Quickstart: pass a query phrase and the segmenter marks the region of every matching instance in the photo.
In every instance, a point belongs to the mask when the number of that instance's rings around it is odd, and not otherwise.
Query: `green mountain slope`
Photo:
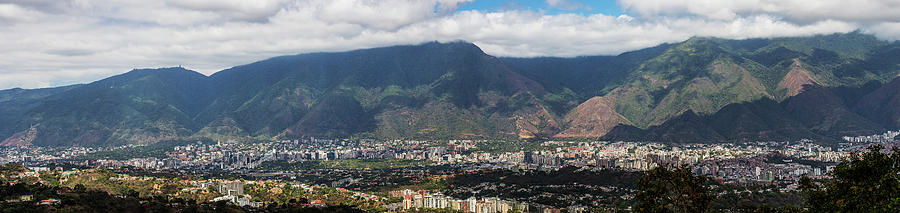
[[[179,68],[136,70],[89,84],[38,90],[0,90],[0,145],[95,145],[151,143],[174,138],[203,137],[219,140],[240,140],[321,137],[335,138],[354,137],[388,139],[523,138],[601,138],[611,140],[652,140],[678,142],[710,142],[813,139],[827,141],[843,135],[865,134],[898,128],[898,81],[887,83],[900,73],[900,45],[856,32],[808,37],[735,40],[701,37],[612,56],[590,56],[571,58],[497,58],[486,54],[473,44],[461,42],[397,46],[331,53],[314,53],[277,57],[220,71],[210,76]]]
[[[610,91],[616,82],[627,76],[629,72],[645,61],[658,56],[672,46],[672,44],[664,44],[658,46],[624,53],[614,56],[586,56],[571,58],[541,57],[537,58],[502,58],[502,62],[520,71],[526,76],[540,80],[552,88],[560,87],[569,89],[586,99],[595,96],[602,95]]]
[[[493,113],[510,114],[523,109],[544,108],[543,97],[549,95],[542,85],[515,72],[497,59],[485,54],[476,46],[466,43],[429,43],[417,46],[401,46],[336,53],[307,54],[275,58],[222,71],[210,77],[220,89],[215,101],[197,117],[198,122],[214,121],[213,125],[221,125],[223,120],[233,120],[237,126],[225,130],[240,129],[255,137],[347,137],[359,134],[387,138],[415,137],[448,138],[465,135],[475,137],[507,136],[496,132],[516,132],[515,127],[496,127],[507,119],[491,119]],[[511,99],[517,95],[537,97],[524,105]],[[206,134],[218,134],[213,131],[205,131]],[[522,105],[509,108],[511,104]]]
[[[23,119],[18,122],[17,126],[20,130],[17,134],[33,134],[37,136],[16,142],[15,134],[3,142],[10,143],[45,145],[101,145],[131,143],[150,143],[189,135],[196,127],[190,119],[190,113],[196,113],[203,104],[209,90],[202,74],[179,68],[137,70],[82,86],[59,94],[56,98],[45,100],[25,114]]]
[[[690,111],[678,117],[668,120],[663,124],[643,129],[628,125],[621,124],[612,129],[601,140],[634,140],[685,143],[690,142],[770,141],[777,141],[810,139],[827,144],[838,142],[840,136],[853,136],[877,134],[896,127],[897,110],[896,91],[900,91],[897,87],[900,77],[883,86],[871,84],[879,88],[830,88],[808,84],[802,92],[779,103],[769,99],[727,105],[715,113],[697,118]],[[660,132],[674,133],[666,136]],[[705,131],[706,126],[714,131]],[[860,92],[865,94],[858,97]]]
[[[872,135],[886,131],[878,124],[868,120],[857,114],[852,112],[846,103],[837,95],[829,89],[819,86],[807,85],[804,91],[795,96],[789,98],[781,103],[785,110],[793,117],[802,123],[815,133],[828,136],[863,135]]]
[[[809,85],[852,88],[864,86],[868,82],[886,82],[898,74],[897,64],[888,62],[895,57],[893,44],[878,40],[872,36],[854,33],[795,38],[728,40],[712,38],[694,38],[670,46],[658,56],[643,61],[618,82],[611,83],[611,92],[598,96],[610,104],[598,105],[589,101],[575,108],[577,112],[607,112],[602,114],[580,113],[570,114],[569,125],[571,129],[564,129],[558,137],[600,137],[607,134],[614,126],[629,125],[644,129],[661,125],[689,110],[704,116],[714,115],[728,105],[766,99],[782,101],[798,95]],[[806,116],[800,120],[821,134],[827,135],[850,134],[879,131],[881,127],[863,119],[844,104],[810,106],[819,101],[833,102],[838,100],[820,100],[816,98],[835,98],[830,96],[807,94],[805,100],[796,99],[790,104],[792,112],[814,111],[835,113],[828,118]],[[599,123],[589,126],[592,130],[587,132],[584,123]],[[729,138],[735,134],[722,134]]]
[[[72,85],[63,87],[36,89],[22,89],[18,88],[5,90],[0,90],[0,119],[0,139],[8,137],[22,129],[16,125],[23,117],[25,113],[37,106],[43,101],[51,99],[52,96],[80,87],[82,85]],[[13,144],[13,141],[8,142]]]
[[[900,78],[897,78],[878,89],[862,97],[855,107],[854,111],[866,118],[892,130],[896,129],[900,129]]]

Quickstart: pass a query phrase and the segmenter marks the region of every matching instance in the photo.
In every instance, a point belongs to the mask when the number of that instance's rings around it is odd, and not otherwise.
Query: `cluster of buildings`
[[[832,169],[834,165],[822,166],[818,166],[798,163],[787,159],[777,158],[773,155],[759,155],[761,156],[744,157],[728,159],[705,161],[694,166],[695,173],[699,175],[704,175],[724,184],[747,185],[775,185],[786,186],[781,190],[786,191],[796,189],[788,187],[797,183],[801,176],[807,176],[813,178],[824,178],[826,173]],[[767,161],[778,161],[776,162],[765,162]]]
[[[437,193],[432,193],[422,190],[417,191],[406,189],[404,190],[390,191],[390,196],[403,199],[399,207],[406,210],[441,209],[448,209],[461,212],[482,213],[528,212],[528,204],[512,201],[508,201],[493,197],[489,198],[477,198],[473,197],[466,199],[457,199]]]
[[[218,193],[224,196],[217,197],[211,200],[213,202],[223,201],[227,201],[235,205],[240,206],[260,207],[263,204],[260,202],[255,202],[251,201],[249,197],[244,195],[244,183],[240,181],[231,181],[227,182],[223,182],[218,184],[215,188]]]
[[[659,166],[675,167],[685,165],[704,165],[711,168],[706,174],[720,176],[726,179],[739,180],[747,179],[746,173],[730,172],[755,170],[758,166],[766,172],[774,165],[764,162],[760,165],[739,164],[740,169],[716,169],[717,165],[707,162],[776,153],[798,159],[827,162],[836,162],[847,156],[847,152],[817,145],[810,141],[788,142],[762,142],[738,144],[702,144],[668,145],[653,143],[625,142],[584,142],[548,141],[541,144],[542,150],[523,150],[512,152],[488,152],[474,151],[480,144],[488,141],[466,140],[439,141],[394,140],[386,141],[364,140],[336,140],[311,138],[300,140],[288,140],[252,143],[223,142],[211,143],[190,143],[175,147],[163,156],[123,159],[78,160],[79,153],[83,156],[98,151],[85,148],[70,148],[73,150],[43,150],[49,148],[33,147],[37,152],[25,147],[11,147],[0,150],[0,162],[24,162],[28,165],[38,165],[56,162],[67,162],[80,165],[114,167],[129,166],[148,169],[174,169],[196,171],[223,170],[251,170],[268,161],[298,162],[316,160],[361,159],[402,159],[428,161],[438,164],[481,164],[495,169],[506,168],[552,170],[567,166],[601,169],[647,170]],[[772,170],[776,179],[793,179],[795,175],[778,176],[780,170]],[[878,137],[885,137],[898,134],[897,132],[889,132]],[[811,172],[816,168],[805,168]]]
[[[23,163],[29,166],[39,166],[62,162],[86,166],[101,166],[113,168],[127,166],[153,170],[170,169],[195,172],[214,171],[252,171],[264,162],[277,161],[292,163],[307,161],[326,161],[344,159],[402,159],[431,162],[436,165],[462,165],[471,169],[503,169],[554,170],[568,166],[598,170],[610,169],[636,171],[646,170],[659,166],[670,167],[691,166],[695,173],[706,175],[724,183],[747,184],[770,184],[795,183],[801,176],[822,177],[829,171],[829,164],[833,165],[849,155],[849,149],[822,146],[807,140],[788,142],[754,142],[735,144],[688,144],[674,145],[642,142],[570,141],[551,141],[541,142],[539,147],[514,151],[484,151],[481,146],[498,141],[474,140],[428,141],[414,140],[376,140],[322,139],[311,138],[307,139],[244,143],[234,141],[209,143],[196,142],[183,144],[166,151],[164,155],[125,159],[105,159],[83,160],[87,156],[97,152],[141,147],[129,146],[102,148],[67,147],[63,148],[35,147],[10,147],[0,148],[0,163]],[[869,136],[845,137],[848,142],[859,143],[874,143],[892,141],[900,132],[890,131],[883,134]],[[333,186],[359,185],[367,180],[351,176],[329,180]],[[438,195],[420,195],[424,199],[444,199]],[[520,146],[519,142],[506,142],[510,146]],[[773,156],[779,156],[778,160],[768,160]],[[407,175],[401,172],[397,175]]]
[[[853,143],[880,143],[893,142],[894,138],[900,135],[900,131],[888,131],[881,134],[870,135],[866,136],[843,136],[842,139],[848,142]]]
[[[128,146],[106,147],[101,148],[89,147],[52,147],[30,146],[8,146],[6,147],[0,146],[0,164],[34,162],[52,162],[58,160],[64,160],[76,158],[98,152],[103,151],[113,151],[125,148],[136,147],[138,145],[126,145]]]

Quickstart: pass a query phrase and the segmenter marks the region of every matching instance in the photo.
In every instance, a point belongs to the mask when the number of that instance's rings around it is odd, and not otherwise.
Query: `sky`
[[[593,0],[292,0],[0,0],[0,88],[39,88],[90,82],[138,68],[169,67],[180,66],[208,75],[227,68],[281,55],[315,52],[328,52],[435,41],[466,41],[474,43],[491,55],[513,57],[603,55],[611,55],[661,44],[682,41],[693,36],[709,36],[735,39],[813,35],[849,32],[857,30],[891,41],[900,39],[900,0]]]

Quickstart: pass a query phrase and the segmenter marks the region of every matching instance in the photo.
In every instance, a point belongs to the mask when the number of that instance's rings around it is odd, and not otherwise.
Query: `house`
[[[72,188],[68,187],[62,187],[58,189],[57,188],[57,193],[60,194],[71,193],[73,191]]]
[[[318,207],[324,207],[326,206],[325,202],[322,201],[317,199],[318,200],[314,200],[310,202],[311,206]]]
[[[231,195],[236,196],[243,195],[244,191],[244,184],[240,182],[230,182],[226,183],[222,183],[218,185],[217,190],[220,194],[227,195]]]
[[[41,200],[39,204],[42,205],[55,205],[60,203],[60,201],[56,199],[51,199],[53,198],[49,199]]]
[[[10,203],[26,202],[34,200],[32,195],[21,195],[20,197],[7,199],[6,198],[5,202]]]
[[[226,195],[220,197],[214,198],[211,202],[227,201],[233,204],[239,206],[243,206],[258,207],[263,203],[261,202],[253,202],[246,196],[242,196]]]

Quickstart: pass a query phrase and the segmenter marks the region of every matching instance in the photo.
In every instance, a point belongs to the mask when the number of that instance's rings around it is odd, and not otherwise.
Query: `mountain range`
[[[772,141],[810,139],[826,143],[837,142],[840,136],[873,134],[900,128],[900,43],[880,40],[870,35],[856,32],[817,36],[735,40],[700,37],[611,56],[515,58],[498,58],[487,54],[474,44],[459,42],[396,46],[343,52],[303,54],[277,57],[216,72],[209,76],[182,68],[139,69],[87,84],[41,89],[0,89],[0,145],[91,146],[146,144],[181,138],[204,137],[217,140],[239,140],[311,138],[439,139],[550,139],[554,138],[651,141],[685,143],[694,142]]]

